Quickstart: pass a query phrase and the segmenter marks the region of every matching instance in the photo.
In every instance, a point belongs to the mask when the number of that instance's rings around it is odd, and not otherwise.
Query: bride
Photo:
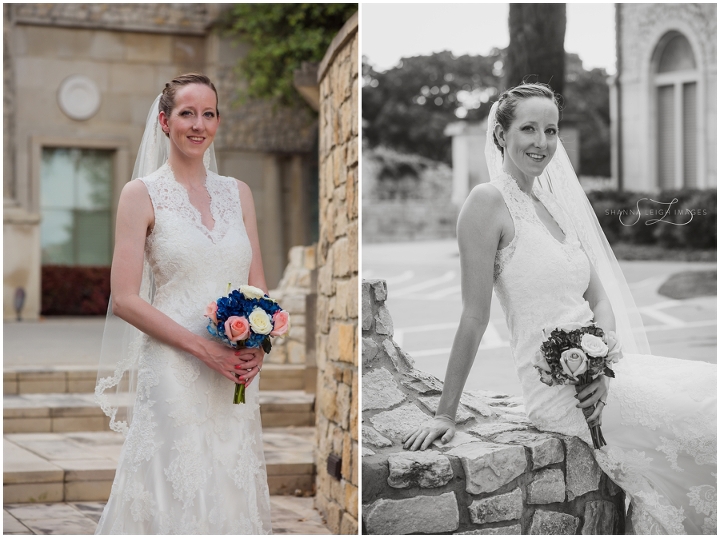
[[[524,84],[504,92],[489,114],[486,152],[491,181],[473,189],[458,218],[458,237],[461,259],[463,311],[450,356],[440,403],[435,417],[402,440],[407,450],[426,449],[437,437],[446,443],[455,435],[455,416],[466,379],[488,322],[493,285],[501,305],[511,334],[511,348],[521,385],[528,417],[538,429],[579,437],[592,446],[588,424],[601,424],[607,446],[593,451],[599,465],[624,492],[630,503],[626,531],[637,534],[716,534],[716,413],[717,365],[650,355],[642,324],[622,273],[573,170],[558,135],[559,108],[553,90],[541,84]],[[532,362],[543,340],[542,330],[574,322],[585,324],[593,321],[608,335],[608,343],[621,342],[625,356],[613,366],[615,379],[600,376],[576,396],[575,387],[543,385]],[[596,406],[586,421],[581,408]]]
[[[220,120],[215,87],[205,75],[186,74],[169,81],[151,108],[132,180],[124,186],[118,205],[115,246],[111,274],[112,295],[95,395],[111,422],[111,428],[126,435],[109,500],[97,527],[96,534],[267,534],[271,533],[269,493],[263,451],[256,377],[263,366],[262,349],[235,350],[211,339],[206,329],[205,306],[226,293],[226,286],[253,285],[267,292],[262,263],[252,194],[245,183],[217,174],[212,145]],[[232,404],[236,382],[246,384],[246,404]],[[133,405],[123,408],[128,396],[136,392]]]

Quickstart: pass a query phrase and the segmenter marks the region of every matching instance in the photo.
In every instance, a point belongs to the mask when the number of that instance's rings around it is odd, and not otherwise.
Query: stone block
[[[565,499],[565,486],[564,477],[562,471],[558,469],[547,469],[536,474],[532,483],[530,483],[527,489],[527,504],[548,504],[558,502],[563,502]]]
[[[103,481],[94,481],[66,482],[64,485],[64,499],[66,502],[79,501],[107,501],[112,485],[113,479]]]
[[[48,503],[57,502],[62,502],[64,493],[63,482],[53,482],[51,483],[13,484],[3,484],[3,501],[5,504],[16,503],[35,503],[44,502]]]
[[[562,462],[565,456],[562,442],[557,438],[542,434],[520,431],[512,431],[499,434],[492,439],[499,443],[520,444],[529,448],[531,452],[533,467],[533,471],[551,464]]]
[[[530,531],[530,535],[573,535],[577,534],[579,519],[568,514],[542,510],[536,510],[533,516]]]
[[[470,518],[473,523],[480,524],[521,519],[523,507],[522,492],[520,488],[516,488],[508,493],[474,501],[470,504],[469,509]]]
[[[339,353],[339,360],[348,363],[353,363],[355,356],[355,343],[357,331],[355,323],[342,323],[338,325]]]
[[[346,512],[343,514],[340,526],[340,535],[358,535],[358,523],[356,518]],[[355,504],[357,504],[357,496],[355,499]],[[357,511],[357,508],[354,509]]]
[[[465,444],[451,450],[446,454],[458,457],[462,463],[466,478],[466,492],[473,494],[485,493],[494,491],[518,477],[526,470],[527,465],[524,447],[481,442]]]
[[[417,451],[415,452],[403,452],[392,454],[388,457],[389,473],[388,484],[394,488],[406,488],[410,487],[431,488],[445,486],[453,477],[452,467],[448,458],[435,451]]]
[[[387,489],[387,480],[389,473],[387,458],[379,454],[364,454],[362,460],[362,503],[373,502],[380,498]]]
[[[460,535],[522,535],[522,529],[520,524],[511,525],[500,527],[494,527],[479,529],[468,531],[456,533],[453,534]]]
[[[527,426],[515,423],[499,422],[488,422],[474,425],[469,431],[482,437],[489,438],[499,433],[517,430],[526,430]]]
[[[405,435],[413,431],[428,420],[430,417],[418,408],[415,404],[410,403],[394,409],[379,413],[370,418],[370,421],[377,431],[394,440],[399,440]]]
[[[379,367],[363,375],[363,398],[362,407],[363,411],[370,409],[388,409],[401,402],[405,399],[405,394],[399,388],[392,375],[385,368]]]
[[[382,534],[389,535],[423,533],[427,534],[451,532],[459,528],[459,512],[456,498],[453,491],[436,496],[419,495],[411,498],[399,500],[390,500],[382,499],[378,500],[363,510],[363,517],[368,534]]]
[[[404,352],[390,339],[386,338],[382,343],[383,348],[391,360],[395,369],[401,372],[405,372],[414,368],[414,363],[410,356]]]
[[[440,394],[444,384],[434,376],[417,370],[413,370],[407,374],[407,378],[402,380],[401,383],[408,388],[421,395],[427,395]]]
[[[373,292],[375,301],[379,303],[384,303],[387,298],[387,284],[385,280],[375,280],[370,282],[373,290]]]
[[[461,431],[456,431],[455,435],[449,442],[445,443],[442,442],[441,438],[436,439],[431,446],[440,449],[448,449],[456,447],[465,444],[478,441],[478,438]]]
[[[619,516],[616,508],[612,502],[600,500],[586,502],[585,507],[584,522],[581,534],[586,535],[609,535],[618,534],[619,520]]]
[[[576,437],[572,437],[565,440],[566,450],[566,479],[567,499],[570,501],[591,491],[597,490],[599,486],[602,471],[596,462],[591,448],[584,442]]]
[[[392,446],[392,442],[380,434],[373,428],[364,424],[362,427],[362,444],[369,444],[380,448],[385,447]]]
[[[377,334],[384,335],[391,337],[393,336],[393,322],[389,312],[387,308],[383,305],[378,308],[378,312],[375,316],[375,329]]]

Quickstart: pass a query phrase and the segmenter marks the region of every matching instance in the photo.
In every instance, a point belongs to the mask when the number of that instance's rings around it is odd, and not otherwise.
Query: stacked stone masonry
[[[427,451],[404,451],[400,440],[435,413],[443,384],[435,377],[415,369],[411,357],[402,351],[393,340],[392,318],[385,304],[388,292],[386,283],[380,279],[362,282],[362,365],[363,379],[362,420],[363,534],[451,533],[456,534],[624,534],[624,494],[599,468],[589,447],[578,438],[538,431],[527,420],[521,398],[484,391],[463,392],[457,418],[458,426],[456,436],[447,445],[436,440]]]
[[[306,360],[305,350],[306,342],[306,296],[312,292],[311,287],[312,272],[316,267],[316,245],[306,247],[297,246],[290,249],[289,256],[289,261],[282,278],[277,288],[270,291],[270,295],[290,314],[290,330],[285,336],[274,343],[272,353],[266,358],[268,362],[280,364],[305,364]]]
[[[320,89],[319,137],[320,199],[320,235],[317,250],[317,284],[316,359],[318,371],[316,419],[317,433],[317,483],[316,506],[325,517],[332,533],[358,534],[358,474],[359,454],[357,418],[358,414],[358,355],[357,351],[358,273],[358,47],[358,18],[356,13],[345,25],[333,42],[320,66],[318,73]],[[328,458],[332,455],[341,460],[339,476],[328,474]]]

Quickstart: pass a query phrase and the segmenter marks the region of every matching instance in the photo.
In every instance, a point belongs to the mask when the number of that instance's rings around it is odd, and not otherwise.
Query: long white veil
[[[650,354],[650,349],[643,323],[639,312],[622,271],[573,168],[562,143],[559,139],[556,153],[540,177],[537,178],[539,186],[553,195],[561,207],[569,217],[568,221],[572,223],[583,248],[595,269],[609,298],[616,321],[616,332],[625,352],[630,353]],[[493,134],[496,123],[496,114],[498,103],[496,102],[492,107],[489,115],[485,151],[489,174],[491,181],[503,174],[503,155],[493,142]]]
[[[132,406],[135,399],[138,357],[146,335],[113,313],[111,296],[110,298],[104,331],[95,391],[95,398],[105,414],[110,418],[110,428],[126,436],[132,417]],[[162,130],[158,118],[161,93],[151,105],[146,122],[146,126],[137,156],[131,179],[147,177],[161,167],[167,161],[169,154],[169,139]],[[153,274],[146,256],[143,266],[143,275],[139,296],[152,305],[155,290]],[[214,152],[214,147],[212,143],[203,157],[205,167],[213,172],[217,173],[217,164]]]

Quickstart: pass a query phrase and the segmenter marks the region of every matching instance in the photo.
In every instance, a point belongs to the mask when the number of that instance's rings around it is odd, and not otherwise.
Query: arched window
[[[658,185],[661,189],[698,186],[698,110],[697,105],[698,83],[698,73],[694,54],[691,46],[686,37],[676,31],[666,33],[660,40],[654,53],[654,85],[656,109],[656,156]]]

